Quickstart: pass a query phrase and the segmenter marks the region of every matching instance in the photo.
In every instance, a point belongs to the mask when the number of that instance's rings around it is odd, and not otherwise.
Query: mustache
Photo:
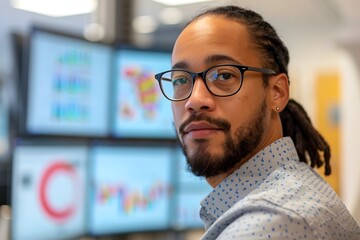
[[[195,121],[204,121],[212,125],[224,130],[225,132],[229,132],[231,126],[229,122],[224,119],[220,118],[215,118],[217,119],[208,116],[202,115],[196,114],[198,115],[190,115],[190,117],[185,120],[180,126],[179,128],[179,132],[180,134],[184,134],[184,130],[186,126]]]

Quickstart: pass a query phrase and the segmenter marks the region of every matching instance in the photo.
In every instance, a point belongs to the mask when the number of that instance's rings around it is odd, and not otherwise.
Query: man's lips
[[[210,136],[211,135],[216,134],[220,132],[228,133],[230,130],[231,125],[224,119],[218,118],[216,119],[208,116],[200,115],[190,115],[189,118],[184,121],[179,127],[179,134],[184,136],[182,137],[188,136],[195,139],[200,139],[209,138]]]
[[[183,133],[185,134],[196,131],[201,131],[201,130],[205,131],[218,130],[224,130],[220,128],[216,126],[215,126],[203,121],[200,122],[193,122],[187,125],[184,129]]]

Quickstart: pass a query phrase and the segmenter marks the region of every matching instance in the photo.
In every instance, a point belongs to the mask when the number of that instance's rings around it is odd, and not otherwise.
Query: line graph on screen
[[[95,200],[97,205],[116,204],[120,214],[130,215],[136,212],[139,213],[143,213],[151,211],[155,208],[157,204],[160,204],[161,200],[168,198],[170,195],[171,190],[170,186],[165,183],[161,181],[155,181],[147,186],[143,186],[140,188],[132,188],[122,183],[114,185],[106,184],[99,186],[95,194]]]

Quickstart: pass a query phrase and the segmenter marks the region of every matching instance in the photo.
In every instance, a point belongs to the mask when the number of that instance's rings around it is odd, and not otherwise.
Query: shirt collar
[[[263,183],[268,176],[279,166],[283,166],[290,161],[298,160],[296,150],[293,142],[290,137],[285,137],[277,140],[263,149],[245,163],[226,178],[218,185],[214,188],[212,192],[202,200],[201,205],[202,205],[201,216],[203,218],[209,219],[209,216],[205,217],[204,213],[210,214],[214,220],[218,218],[226,211],[232,207],[236,203],[245,197],[262,183]]]

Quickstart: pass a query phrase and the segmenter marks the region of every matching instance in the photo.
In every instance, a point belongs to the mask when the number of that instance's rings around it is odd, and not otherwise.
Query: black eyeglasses
[[[199,75],[204,82],[209,92],[218,97],[227,97],[236,94],[240,89],[242,85],[244,77],[244,73],[247,71],[259,72],[265,74],[276,74],[275,71],[268,69],[245,66],[229,64],[224,65],[219,65],[209,68],[202,72],[196,73],[185,70],[177,69],[165,71],[155,75],[156,80],[158,81],[162,92],[166,98],[172,101],[181,101],[189,98],[192,92],[195,80]]]

